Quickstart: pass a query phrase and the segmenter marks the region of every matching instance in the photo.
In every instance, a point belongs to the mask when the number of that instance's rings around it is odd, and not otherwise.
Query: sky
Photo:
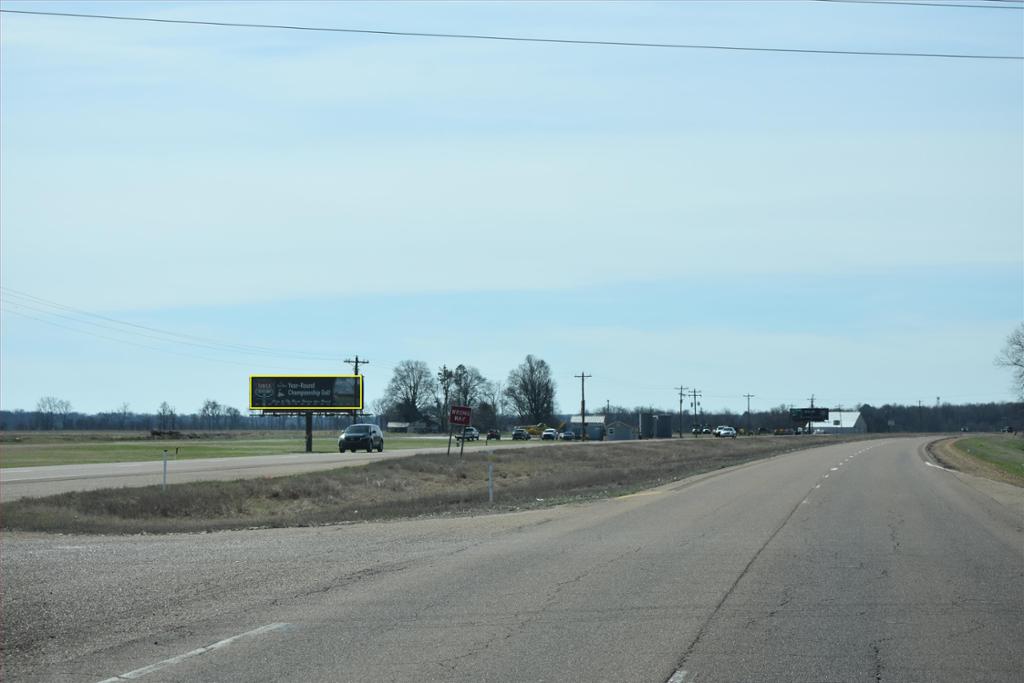
[[[584,372],[588,405],[677,407],[679,386],[700,390],[705,411],[761,409],[783,405],[933,404],[1015,401],[1010,372],[993,364],[1009,333],[1024,320],[1024,61],[565,44],[208,26],[2,13],[0,28],[0,408],[32,410],[43,395],[68,400],[74,410],[155,412],[162,401],[187,414],[209,399],[246,411],[249,374],[345,374],[347,358],[363,357],[367,405],[381,397],[396,364],[407,359],[474,367],[501,383],[528,353],[549,362],[563,413],[578,409]],[[822,50],[1022,56],[1024,3],[960,2],[981,7],[825,2],[546,3],[2,2],[0,9],[387,31]]]

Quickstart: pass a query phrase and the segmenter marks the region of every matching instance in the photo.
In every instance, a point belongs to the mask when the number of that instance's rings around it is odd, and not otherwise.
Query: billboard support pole
[[[305,452],[310,453],[312,452],[313,431],[313,414],[310,410],[305,413]]]

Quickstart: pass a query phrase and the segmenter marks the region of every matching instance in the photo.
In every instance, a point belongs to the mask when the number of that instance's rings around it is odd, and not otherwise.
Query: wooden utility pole
[[[689,388],[681,386],[676,388],[679,392],[679,434],[680,438],[683,438],[683,402],[685,393]]]
[[[369,364],[370,360],[362,359],[357,354],[354,359],[345,359],[344,362],[354,365],[353,374],[359,375],[359,368],[360,364]],[[359,414],[359,410],[353,410],[353,422],[355,422]]]
[[[581,375],[573,376],[581,379],[581,419],[582,427],[581,425],[582,434],[581,439],[585,441],[587,437],[586,426],[585,390],[585,379],[593,376],[581,371]]]

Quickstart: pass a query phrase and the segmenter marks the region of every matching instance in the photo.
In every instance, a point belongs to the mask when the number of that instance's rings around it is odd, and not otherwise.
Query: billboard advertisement
[[[328,411],[363,410],[363,375],[251,375],[250,380],[249,406],[250,410],[287,410]]]
[[[827,421],[829,416],[829,409],[825,408],[794,408],[790,410],[791,418],[796,422],[820,422]]]

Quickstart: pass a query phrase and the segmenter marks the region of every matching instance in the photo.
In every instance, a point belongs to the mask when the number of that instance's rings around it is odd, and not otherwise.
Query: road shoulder
[[[959,452],[955,447],[956,437],[951,437],[930,442],[926,447],[927,453],[933,460],[970,487],[1003,505],[1016,509],[1019,514],[1024,515],[1024,487],[1013,483],[1014,479],[999,468]]]

